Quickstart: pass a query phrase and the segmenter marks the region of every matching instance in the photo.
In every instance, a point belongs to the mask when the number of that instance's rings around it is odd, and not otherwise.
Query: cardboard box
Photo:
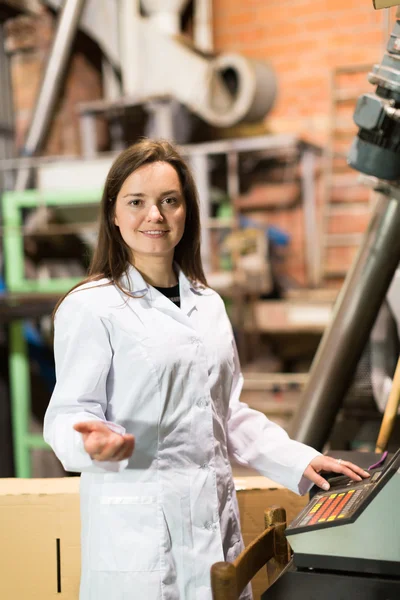
[[[75,477],[48,479],[0,479],[0,600],[77,600],[79,596],[80,558],[79,478]],[[287,512],[288,521],[292,520],[307,502],[307,498],[301,497],[263,477],[244,476],[235,478],[235,485],[237,490],[243,536],[246,545],[264,529],[264,509],[272,505],[283,506]],[[254,600],[259,600],[268,583],[265,570],[261,570],[253,581]]]
[[[77,600],[79,596],[80,558],[79,482],[77,477],[51,479],[0,479],[0,600]]]
[[[388,7],[396,6],[400,4],[399,0],[373,0],[373,4],[375,9],[390,8]]]

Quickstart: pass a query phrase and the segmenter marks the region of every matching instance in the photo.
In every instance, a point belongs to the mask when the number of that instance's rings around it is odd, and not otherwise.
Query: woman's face
[[[144,165],[129,175],[124,182],[116,198],[114,222],[119,228],[123,239],[132,252],[132,257],[161,256],[172,258],[174,253],[174,249],[181,239],[184,232],[186,213],[186,205],[178,175],[175,169],[168,163],[160,161]]]

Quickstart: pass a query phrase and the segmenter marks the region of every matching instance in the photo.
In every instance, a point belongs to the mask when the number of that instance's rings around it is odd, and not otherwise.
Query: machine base
[[[339,573],[331,571],[299,570],[291,562],[287,568],[270,588],[262,595],[261,600],[373,600],[381,599],[388,600],[398,600],[400,596],[400,578],[392,577],[385,577],[367,574]]]

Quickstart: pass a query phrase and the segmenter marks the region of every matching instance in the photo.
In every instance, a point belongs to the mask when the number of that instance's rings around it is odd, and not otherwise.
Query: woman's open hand
[[[330,486],[326,479],[323,478],[320,474],[321,471],[332,472],[342,474],[349,477],[355,481],[359,481],[370,476],[369,473],[351,462],[340,459],[335,459],[328,456],[321,455],[314,458],[309,464],[302,475],[324,490],[328,490]]]
[[[120,461],[129,458],[133,452],[135,443],[134,436],[130,434],[126,434],[122,435],[113,431],[105,424],[100,421],[93,420],[78,423],[74,425],[74,429],[78,432],[82,434],[85,450],[93,460],[100,461]]]

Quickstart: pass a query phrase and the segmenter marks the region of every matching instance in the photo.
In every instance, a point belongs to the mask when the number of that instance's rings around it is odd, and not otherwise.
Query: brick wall
[[[373,11],[372,0],[266,0],[214,0],[214,39],[217,50],[236,51],[250,57],[269,61],[277,74],[279,91],[275,107],[265,120],[266,129],[275,133],[290,132],[322,145],[326,143],[329,128],[330,84],[332,70],[339,66],[380,62],[388,36],[388,28],[385,22],[385,11]],[[11,62],[18,147],[22,146],[27,127],[30,121],[37,91],[54,32],[54,17],[43,9],[41,17],[21,17],[7,23],[8,48],[12,56]],[[75,50],[64,89],[43,153],[48,154],[75,154],[80,152],[79,130],[76,106],[78,102],[100,98],[102,94],[101,73],[88,59],[88,54]],[[288,274],[300,283],[306,283],[304,256],[304,232],[301,210],[289,210],[265,214],[269,223],[282,227],[292,235],[292,241],[288,259]],[[344,263],[348,266],[354,253],[354,247],[329,250],[327,261],[332,270]],[[367,202],[369,197],[362,188],[341,187],[333,191],[336,201],[358,201],[363,195]],[[347,232],[350,222],[347,214],[345,218],[336,217],[329,225],[329,230],[336,233]],[[355,232],[365,230],[366,216],[354,214],[351,220]],[[372,91],[373,87],[368,84],[365,73],[356,82],[357,91]],[[99,122],[100,149],[107,147],[107,135],[103,123]],[[351,103],[344,108],[342,117],[350,123],[354,107]],[[349,147],[351,138],[342,141],[344,149]],[[343,85],[347,87],[355,82],[343,79]],[[324,184],[320,181],[317,188],[322,189]],[[390,12],[392,23],[395,9]]]
[[[274,68],[278,81],[278,95],[274,110],[266,117],[264,125],[268,131],[277,133],[291,132],[326,148],[331,125],[330,117],[332,74],[334,69],[348,65],[370,65],[380,62],[394,21],[395,7],[388,12],[373,10],[372,0],[269,0],[214,0],[214,39],[217,50],[239,52],[249,57],[268,61]],[[285,228],[293,236],[287,263],[288,275],[302,284],[307,283],[304,267],[304,229],[298,211],[288,210],[283,213],[267,213],[264,220]],[[338,180],[333,179],[332,199],[337,202],[364,202],[368,209],[370,194],[363,188],[353,184],[358,174],[349,170],[337,176],[348,178],[348,187]],[[350,217],[349,212],[321,222],[326,224],[326,231],[337,234],[364,232],[369,219],[359,208]],[[338,138],[334,148],[347,152],[356,129],[352,121],[355,101],[338,106],[336,126],[347,131]],[[355,246],[330,248],[323,256],[326,269],[330,273],[349,268],[355,252]],[[375,88],[367,82],[367,71],[356,76],[343,76],[335,81],[339,89],[353,89],[356,97],[364,91],[372,92]],[[318,214],[321,215],[320,208],[325,183],[321,180],[319,186]],[[340,286],[342,278],[335,283]]]
[[[268,128],[273,131],[281,132],[285,131],[298,133],[320,143],[325,140],[328,125],[330,73],[334,67],[350,64],[372,64],[381,60],[387,40],[384,11],[374,11],[371,0],[282,0],[278,2],[271,0],[214,0],[214,37],[216,49],[240,52],[249,57],[270,61],[278,77],[279,95],[274,109],[267,119]]]

